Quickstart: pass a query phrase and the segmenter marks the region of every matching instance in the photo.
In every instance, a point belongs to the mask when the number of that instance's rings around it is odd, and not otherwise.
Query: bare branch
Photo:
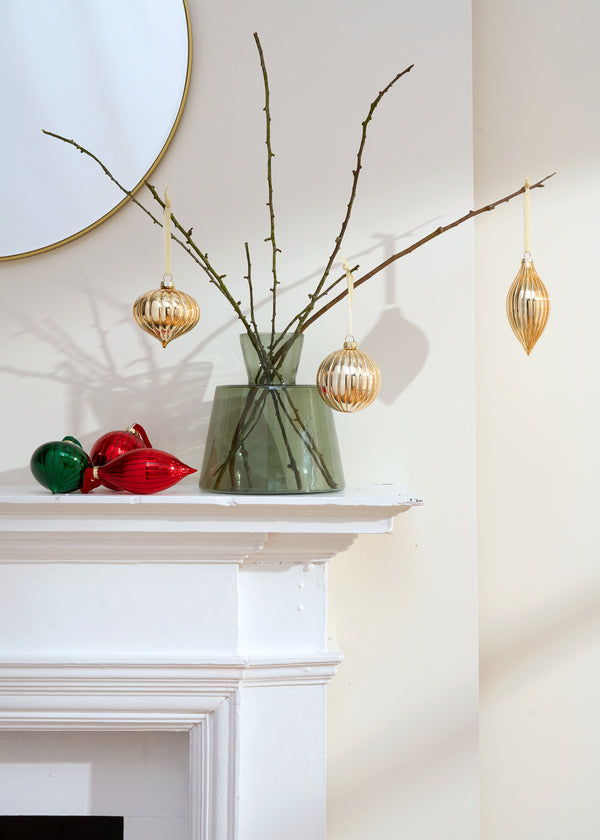
[[[265,241],[270,241],[272,248],[272,274],[273,278],[272,297],[271,345],[273,344],[276,326],[277,288],[279,282],[277,278],[277,255],[278,251],[275,234],[275,218],[273,196],[272,169],[272,160],[274,156],[271,144],[270,92],[266,65],[261,43],[258,35],[255,31],[254,36],[259,55],[265,95],[265,106],[264,106],[266,126],[267,166],[268,201],[270,221],[270,234]]]
[[[324,272],[312,296],[312,302],[306,309],[299,319],[299,328],[301,329],[304,322],[312,310],[328,277],[335,259],[338,253],[350,219],[353,206],[356,197],[358,181],[362,167],[362,158],[367,136],[367,128],[379,103],[383,97],[399,79],[410,72],[415,64],[411,64],[392,79],[378,94],[371,104],[367,115],[362,124],[361,138],[357,155],[356,167],[353,171],[353,178],[350,196],[346,212],[340,231],[335,240],[334,247],[326,265]]]
[[[525,192],[525,185],[514,192],[476,210],[470,211],[458,219],[447,225],[439,227],[407,248],[390,257],[359,279],[354,281],[354,289],[361,285],[395,261],[409,254],[438,236],[468,221],[485,212],[491,211],[501,204],[506,203]],[[346,297],[348,293],[347,288],[319,310],[309,319],[299,326],[298,331],[303,332],[313,323],[335,305]],[[530,185],[530,189],[543,188],[546,182],[557,173],[551,173],[534,184]],[[341,281],[337,280],[330,288]]]
[[[254,296],[251,268],[251,262],[248,242],[244,242],[247,262],[247,274],[245,278],[248,283],[249,291],[250,319],[252,326],[257,334],[259,332],[255,317]]]
[[[142,203],[137,200],[132,192],[125,187],[115,178],[102,161],[91,152],[83,147],[73,140],[47,130],[42,129],[42,133],[60,140],[75,147],[81,153],[88,156],[95,161],[109,179],[145,213],[151,218],[154,223],[162,227],[162,223],[157,219],[153,215]]]
[[[210,281],[217,287],[223,296],[227,299],[255,345],[259,355],[264,352],[261,345],[251,328],[239,304],[231,294],[223,280],[226,275],[219,275],[209,262],[207,254],[198,247],[191,237],[192,228],[186,229],[172,213],[171,219],[174,226],[183,235],[184,241],[172,235],[172,237],[200,266],[208,276]],[[158,225],[164,227],[143,204],[137,200],[129,190],[119,183],[107,167],[98,157],[75,141],[49,131],[43,130],[44,133],[73,146],[81,153],[93,159],[100,167],[110,180]],[[158,194],[155,188],[148,182],[144,183],[160,207],[164,210],[165,204]]]

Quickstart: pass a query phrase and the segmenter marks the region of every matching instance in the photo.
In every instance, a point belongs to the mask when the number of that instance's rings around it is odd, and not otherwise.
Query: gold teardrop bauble
[[[548,319],[550,308],[550,303],[547,290],[536,271],[530,254],[526,253],[522,261],[520,270],[514,280],[507,295],[506,308],[508,319],[512,329],[528,355],[529,355],[544,330]]]
[[[193,328],[198,322],[200,315],[200,309],[195,299],[188,295],[175,289],[172,279],[165,276],[160,288],[151,291],[139,297],[133,305],[133,314],[136,321],[141,328],[158,339],[164,348],[173,339],[184,334]]]
[[[360,410],[371,404],[378,394],[381,382],[379,368],[370,356],[357,349],[357,345],[352,336],[347,336],[343,349],[331,353],[325,358],[319,367],[316,380],[319,393],[327,405],[336,410],[344,412],[352,412]]]

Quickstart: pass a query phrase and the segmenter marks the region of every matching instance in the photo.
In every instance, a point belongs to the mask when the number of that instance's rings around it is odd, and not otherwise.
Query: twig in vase
[[[257,389],[250,390],[246,397],[245,405],[241,413],[232,437],[230,449],[224,461],[216,467],[214,474],[214,488],[219,489],[224,473],[228,471],[233,485],[234,481],[233,473],[236,454],[239,450],[242,454],[248,480],[250,482],[250,471],[243,454],[246,450],[245,442],[255,427],[262,414],[269,390],[265,388],[259,394]]]
[[[250,321],[254,330],[255,330],[258,335],[259,330],[257,324],[255,316],[254,297],[254,292],[252,278],[252,269],[248,242],[244,243],[247,262],[247,274],[244,278],[247,280],[249,293],[249,299]]]
[[[299,471],[292,451],[281,415],[277,393],[273,390],[269,389],[269,392],[272,397],[274,409],[281,432],[282,437],[289,459],[287,466],[288,469],[292,470],[297,489],[302,490],[302,483],[301,476]],[[292,430],[294,430],[292,425]]]
[[[302,419],[299,411],[292,399],[288,389],[284,387],[281,390],[289,402],[293,416],[284,405],[282,394],[276,393],[277,398],[285,415],[294,429],[302,438],[317,467],[330,488],[335,489],[336,483],[327,466],[323,455],[317,448],[315,442],[306,425]]]
[[[293,400],[288,388],[284,385],[250,389],[233,434],[229,450],[225,458],[214,470],[214,488],[219,490],[224,473],[228,472],[232,481],[237,454],[241,454],[248,483],[251,482],[250,468],[244,453],[247,452],[245,444],[256,427],[265,409],[269,396],[273,399],[277,420],[287,449],[290,462],[288,466],[293,472],[296,480],[299,473],[285,430],[284,422],[279,409],[288,420],[292,431],[302,439],[307,452],[329,487],[335,490],[336,482],[328,468],[323,455],[317,447]],[[285,406],[284,397],[289,404],[289,409]],[[256,378],[261,378],[260,371]],[[265,380],[264,372],[261,377]]]

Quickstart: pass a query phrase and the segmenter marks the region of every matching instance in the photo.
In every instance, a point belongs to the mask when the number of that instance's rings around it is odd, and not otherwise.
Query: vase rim
[[[304,333],[299,333],[289,332],[287,333],[275,331],[274,335],[275,337],[288,336],[291,338],[300,339],[304,339]],[[261,337],[270,337],[273,333],[269,330],[265,331],[261,331],[257,333],[253,333],[253,335],[257,335]],[[250,334],[245,331],[239,334],[240,339],[250,339]]]

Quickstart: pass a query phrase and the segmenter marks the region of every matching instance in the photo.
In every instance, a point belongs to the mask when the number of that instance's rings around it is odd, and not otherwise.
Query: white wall
[[[405,481],[426,498],[425,508],[401,516],[392,537],[362,539],[330,568],[330,626],[347,658],[329,694],[329,837],[333,840],[366,838],[472,840],[477,834],[477,625],[475,551],[474,434],[473,236],[466,228],[455,231],[399,263],[356,295],[356,336],[379,363],[385,383],[378,403],[360,416],[338,418],[347,483]],[[429,230],[464,213],[472,204],[471,3],[376,0],[368,4],[303,2],[193,3],[192,9],[196,53],[189,101],[176,139],[152,180],[162,189],[168,183],[174,211],[206,246],[214,263],[244,294],[243,240],[253,243],[255,277],[268,286],[267,266],[262,91],[252,32],[260,31],[271,74],[274,161],[282,281],[291,290],[281,295],[282,316],[295,310],[316,270],[324,263],[344,213],[362,120],[373,96],[399,70],[414,61],[416,68],[384,101],[372,125],[355,215],[343,251],[366,268]],[[4,318],[0,370],[3,405],[0,476],[3,483],[27,482],[29,455],[40,443],[74,433],[88,447],[103,431],[143,422],[155,444],[199,466],[214,385],[243,379],[236,327],[227,308],[182,254],[173,258],[177,287],[194,293],[203,309],[200,327],[164,350],[140,331],[129,316],[131,303],[140,293],[158,285],[162,272],[162,236],[131,206],[70,246],[35,258],[0,265],[4,290],[10,289],[10,314]],[[310,381],[321,358],[343,340],[345,312],[333,313],[309,331],[300,378]]]
[[[481,640],[481,799],[483,840],[554,838],[589,840],[600,836],[597,785],[600,770],[599,683],[600,645],[600,594],[599,551],[593,523],[597,520],[599,453],[600,388],[595,368],[598,352],[597,313],[600,293],[597,278],[600,111],[598,101],[600,6],[591,0],[547,4],[536,0],[475,0],[474,9],[475,148],[476,196],[482,202],[529,175],[533,180],[557,169],[558,173],[545,190],[532,193],[532,252],[537,269],[549,290],[552,307],[547,329],[528,360],[510,331],[504,313],[505,294],[518,269],[522,248],[521,206],[512,206],[477,224],[478,489]]]

